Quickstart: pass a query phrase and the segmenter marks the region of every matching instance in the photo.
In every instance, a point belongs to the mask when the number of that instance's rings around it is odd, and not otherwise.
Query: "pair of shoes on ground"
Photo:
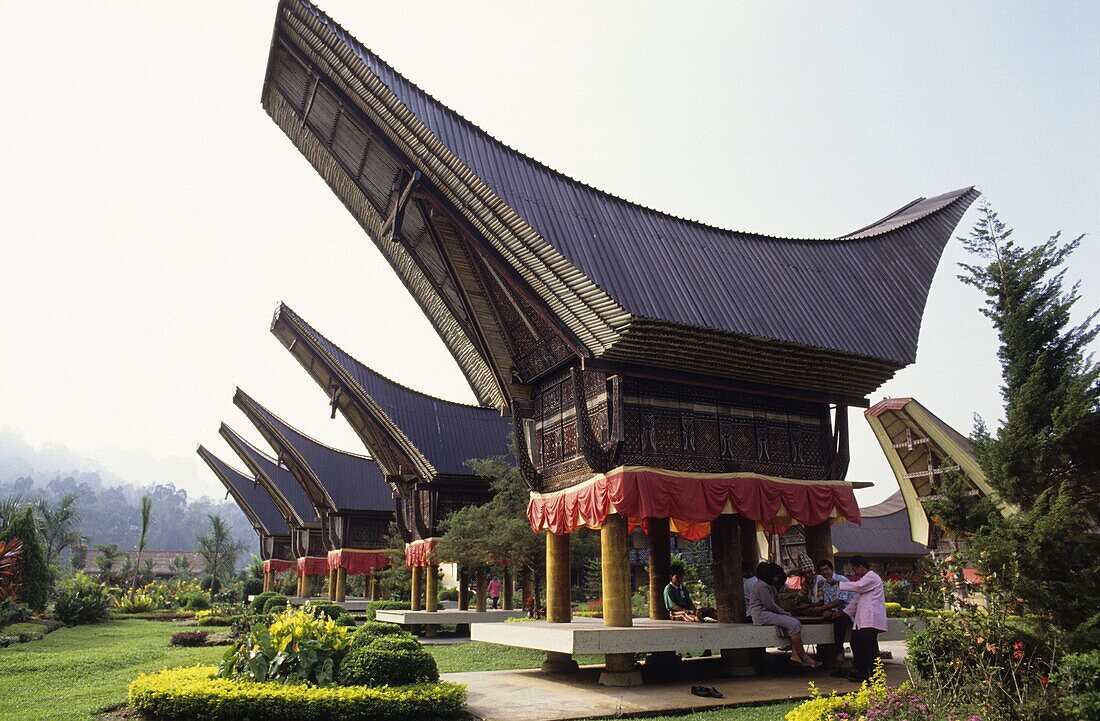
[[[719,698],[724,698],[724,695],[714,687],[693,686],[691,689],[691,694],[702,697]]]
[[[848,680],[854,683],[859,683],[861,684],[869,679],[859,676],[853,672],[848,674],[844,677]]]
[[[837,678],[846,678],[851,675],[853,675],[853,671],[848,669],[841,668],[837,668],[830,673],[830,676]]]

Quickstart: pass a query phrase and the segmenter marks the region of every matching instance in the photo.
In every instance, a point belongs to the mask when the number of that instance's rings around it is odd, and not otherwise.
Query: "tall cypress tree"
[[[1064,289],[1065,263],[1083,238],[1063,241],[1058,233],[1045,242],[1029,247],[1020,246],[989,205],[982,205],[977,224],[963,243],[983,264],[965,265],[960,279],[986,295],[982,313],[990,319],[998,333],[1005,423],[992,432],[979,420],[973,436],[976,454],[990,483],[1002,498],[1020,509],[1006,519],[995,514],[974,535],[973,557],[991,585],[1005,593],[1006,598],[1021,599],[1027,611],[1048,615],[1053,623],[1075,631],[1074,637],[1082,641],[1096,633],[1100,600],[1100,544],[1095,536],[1100,519],[1100,374],[1087,351],[1097,336],[1094,312],[1078,325],[1071,325],[1071,310],[1079,298],[1079,283]]]

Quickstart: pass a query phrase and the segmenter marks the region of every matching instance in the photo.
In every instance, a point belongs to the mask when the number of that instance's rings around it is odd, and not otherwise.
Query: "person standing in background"
[[[851,681],[862,682],[870,678],[874,662],[879,657],[878,634],[888,629],[883,582],[876,572],[871,571],[866,557],[856,555],[850,562],[854,575],[861,576],[858,581],[839,581],[835,574],[826,580],[827,584],[837,586],[839,590],[854,593],[854,599],[845,606],[845,613],[851,617],[853,622],[850,643],[852,649],[854,673],[848,676]]]
[[[488,591],[490,603],[492,609],[498,609],[500,600],[501,590],[501,582],[493,575],[488,582]]]

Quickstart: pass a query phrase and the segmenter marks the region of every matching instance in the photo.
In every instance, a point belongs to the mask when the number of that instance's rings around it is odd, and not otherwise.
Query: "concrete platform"
[[[834,678],[822,671],[804,672],[780,670],[777,674],[734,679],[722,677],[718,659],[692,659],[683,662],[681,672],[661,682],[627,688],[613,688],[598,685],[598,678],[603,666],[587,666],[569,675],[547,675],[535,670],[443,674],[442,679],[466,684],[468,689],[467,713],[484,721],[560,721],[589,718],[686,713],[734,706],[755,705],[797,700],[808,697],[807,683],[812,680],[825,695],[835,688],[840,694],[858,689],[858,684]],[[896,686],[909,678],[896,650],[893,661],[885,662],[889,684]],[[691,685],[713,686],[726,695],[724,699],[701,698],[690,694]],[[884,649],[894,649],[896,644],[886,643]],[[785,664],[783,657],[777,656],[779,664]]]
[[[509,646],[576,655],[589,654],[640,653],[699,649],[748,649],[775,646],[779,641],[774,627],[743,624],[695,623],[634,618],[634,627],[625,628],[604,627],[602,619],[576,618],[568,624],[533,621],[500,625],[471,625],[471,640]],[[833,628],[830,623],[804,624],[802,634],[805,645],[832,643]],[[907,638],[910,631],[904,620],[891,618],[889,631],[880,635],[880,642]]]
[[[499,624],[510,618],[519,618],[525,615],[522,610],[489,610],[485,612],[467,611],[446,608],[435,612],[403,610],[378,610],[375,614],[376,621],[393,623],[403,625],[414,625],[418,624],[429,625],[471,624],[471,626],[485,624]]]

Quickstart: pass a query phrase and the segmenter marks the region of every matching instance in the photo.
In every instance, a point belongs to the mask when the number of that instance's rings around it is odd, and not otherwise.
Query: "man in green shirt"
[[[666,586],[663,593],[664,602],[672,620],[696,622],[710,621],[717,622],[716,610],[712,608],[697,608],[691,599],[689,593],[683,584],[684,569],[682,565],[677,563],[672,565],[670,569],[670,581]]]

